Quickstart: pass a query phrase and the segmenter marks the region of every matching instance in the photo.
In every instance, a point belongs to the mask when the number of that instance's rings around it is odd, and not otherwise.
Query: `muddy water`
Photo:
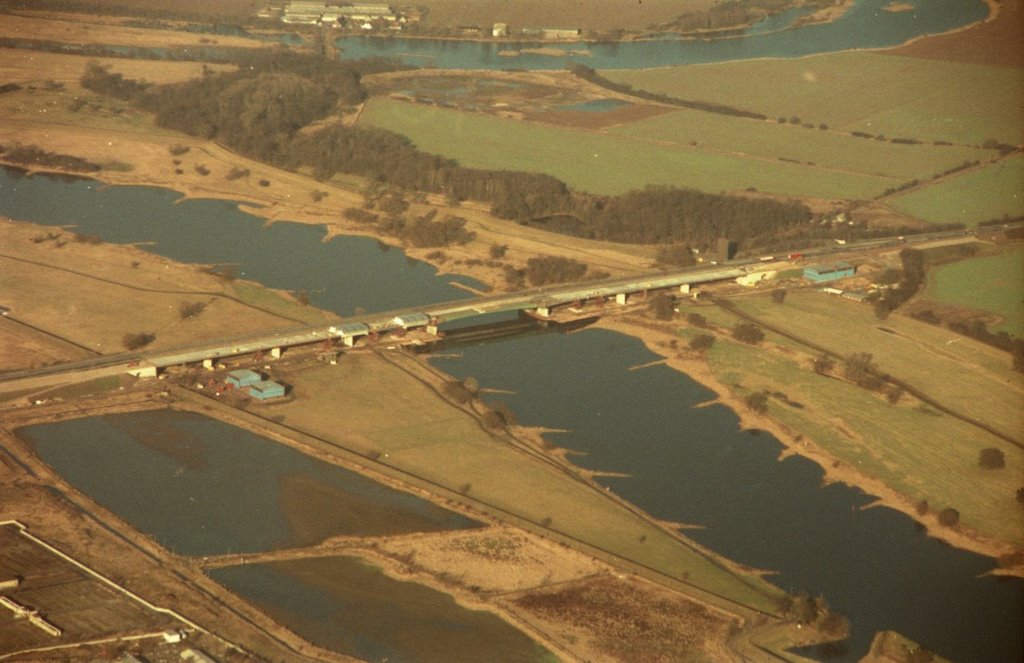
[[[418,584],[391,579],[375,568],[354,557],[331,557],[222,568],[212,571],[212,577],[258,606],[278,621],[310,641],[323,647],[373,661],[432,663],[489,663],[495,661],[514,663],[557,661],[555,657],[520,632],[489,612],[468,610],[458,605],[447,595]]]
[[[470,528],[478,523],[411,495],[393,490],[355,473],[305,456],[289,447],[198,414],[165,410],[113,415],[20,428],[16,434],[31,443],[37,454],[68,482],[169,549],[183,555],[210,555],[309,546],[336,535],[374,536]]]

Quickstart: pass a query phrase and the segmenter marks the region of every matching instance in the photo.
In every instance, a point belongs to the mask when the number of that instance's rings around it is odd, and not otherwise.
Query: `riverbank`
[[[822,469],[824,484],[836,482],[859,488],[877,499],[868,506],[884,506],[903,513],[924,527],[929,535],[957,547],[993,558],[1015,552],[1013,546],[985,537],[978,533],[961,527],[950,528],[939,523],[938,514],[933,511],[921,514],[915,502],[877,478],[864,473],[830,453],[806,431],[792,429],[766,414],[756,412],[746,405],[743,397],[730,389],[712,369],[701,353],[687,350],[677,351],[674,346],[681,340],[676,325],[631,316],[602,318],[597,325],[641,340],[650,351],[664,358],[667,365],[693,378],[716,393],[718,402],[730,408],[739,418],[743,428],[749,430],[764,430],[774,436],[785,448],[779,460],[793,454],[808,458]],[[1008,569],[997,569],[993,573],[1024,577],[1024,568],[1018,566]],[[779,384],[778,389],[785,389],[785,385]]]

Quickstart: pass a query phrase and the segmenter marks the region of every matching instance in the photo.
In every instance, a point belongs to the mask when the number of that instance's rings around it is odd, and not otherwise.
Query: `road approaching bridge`
[[[744,266],[694,268],[581,283],[566,284],[355,316],[333,324],[326,323],[227,339],[221,339],[180,347],[140,352],[128,352],[0,375],[0,391],[25,390],[125,373],[153,377],[159,369],[260,352],[278,353],[285,348],[333,340],[354,341],[354,336],[373,334],[404,327],[432,325],[493,313],[520,310],[537,312],[543,318],[555,306],[600,298],[617,298],[621,302],[634,293],[673,288],[687,288],[691,285],[735,278],[746,273]],[[406,320],[423,321],[411,326]],[[352,335],[354,329],[363,330]]]
[[[341,321],[200,343],[177,348],[122,353],[28,370],[0,374],[0,391],[20,391],[126,373],[142,376],[155,376],[160,369],[172,366],[215,361],[221,358],[263,352],[277,355],[283,348],[339,340],[351,345],[357,337],[395,329],[428,326],[493,313],[519,310],[530,312],[539,317],[548,317],[555,306],[600,299],[613,299],[623,305],[631,294],[672,289],[688,293],[690,286],[733,279],[771,269],[775,256],[762,256],[715,265],[695,267],[583,282],[547,286],[520,291],[354,316]],[[806,258],[827,256],[833,260],[835,253],[909,245],[964,235],[964,230],[918,235],[911,238],[887,238],[809,249],[791,255]]]

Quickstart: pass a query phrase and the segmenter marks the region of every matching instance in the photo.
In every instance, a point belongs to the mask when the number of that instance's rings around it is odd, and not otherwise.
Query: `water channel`
[[[531,336],[464,348],[462,359],[441,364],[455,375],[474,375],[483,384],[516,391],[507,399],[525,423],[572,430],[554,442],[588,453],[578,461],[589,467],[631,473],[632,479],[605,480],[613,489],[659,517],[706,527],[691,534],[713,549],[748,565],[779,571],[776,581],[787,589],[822,594],[854,624],[854,635],[842,660],[856,660],[876,629],[894,629],[957,661],[1018,661],[1022,659],[1021,626],[1024,609],[1024,582],[980,576],[993,568],[991,560],[941,544],[922,535],[908,518],[886,508],[858,509],[872,499],[858,490],[836,485],[820,487],[821,470],[799,457],[777,462],[779,442],[769,435],[738,432],[736,416],[723,407],[692,408],[712,395],[686,376],[662,367],[628,371],[652,358],[638,341],[606,331],[590,330],[567,336]],[[358,304],[376,310],[462,296],[423,264],[407,262],[399,250],[381,251],[374,242],[360,239],[321,241],[321,229],[283,222],[267,228],[226,202],[188,201],[175,205],[176,194],[157,188],[101,186],[86,180],[18,176],[6,171],[0,174],[0,214],[47,225],[74,224],[109,241],[157,241],[146,249],[178,260],[237,262],[246,276],[275,287],[309,290],[317,304],[344,314]],[[346,264],[378,275],[359,281]]]
[[[408,64],[443,69],[562,69],[572,61],[597,69],[628,69],[775,57],[788,58],[853,49],[883,48],[899,45],[917,36],[945,32],[985,19],[989,11],[985,0],[913,0],[913,9],[908,11],[886,11],[892,0],[858,0],[843,16],[832,22],[785,28],[802,13],[793,11],[767,19],[736,38],[704,39],[658,39],[645,41],[596,43],[588,42],[494,42],[361,36],[347,36],[336,40],[344,58],[353,59],[379,56],[399,58]],[[546,55],[524,49],[560,50],[562,55]],[[514,56],[500,55],[499,52],[520,52]]]

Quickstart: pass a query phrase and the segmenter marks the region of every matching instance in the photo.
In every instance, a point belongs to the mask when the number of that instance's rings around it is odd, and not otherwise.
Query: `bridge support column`
[[[626,305],[628,300],[628,293],[618,293],[615,297],[616,303],[620,305]]]
[[[282,351],[281,347],[275,347],[270,349],[270,356],[275,359],[281,358]]]
[[[551,308],[546,306],[542,306],[535,309],[535,313],[539,316],[547,318],[551,316]]]
[[[683,294],[689,294],[690,292],[690,284],[681,284],[679,287],[679,292]]]
[[[204,369],[213,371],[215,367],[213,359],[208,358],[203,360],[202,365]]]
[[[352,336],[344,336],[342,340],[344,345],[348,347],[354,347],[355,345],[356,337]]]
[[[156,378],[158,375],[158,368],[155,366],[144,366],[142,367],[134,368],[125,372],[138,378]]]
[[[439,329],[437,324],[428,324],[425,329],[428,334],[435,336],[439,336]]]

